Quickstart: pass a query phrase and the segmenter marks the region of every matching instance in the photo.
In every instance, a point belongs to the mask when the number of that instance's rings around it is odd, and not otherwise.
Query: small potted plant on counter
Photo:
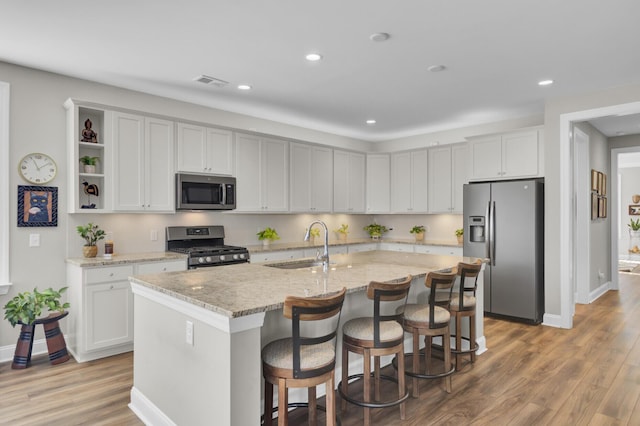
[[[312,228],[309,233],[310,237],[309,242],[312,246],[313,245],[315,244],[315,239],[316,237],[320,237],[320,229],[318,228]],[[305,235],[306,233],[308,229],[305,229]]]
[[[335,231],[338,235],[338,239],[341,241],[346,241],[349,231],[348,229],[349,225],[347,224],[341,224],[340,228],[336,229]]]
[[[257,233],[258,239],[263,242],[263,246],[268,247],[271,242],[272,241],[279,240],[280,238],[276,230],[272,228],[268,227]]]
[[[416,241],[423,241],[424,239],[425,227],[422,225],[416,225],[409,231],[412,235],[413,233]]]
[[[94,157],[85,155],[78,160],[83,164],[84,168],[84,172],[92,174],[96,173],[96,166],[98,159],[98,157]]]
[[[367,231],[371,238],[375,240],[380,239],[384,233],[385,233],[389,230],[386,226],[378,224],[374,222],[374,223],[368,225],[363,228],[366,232]]]
[[[80,225],[76,228],[78,233],[86,242],[83,248],[83,256],[87,258],[91,258],[96,257],[97,253],[97,248],[96,243],[101,240],[105,238],[106,233],[102,230],[98,226],[91,223],[89,223],[85,226]]]
[[[455,234],[457,238],[458,243],[461,244],[463,243],[463,232],[464,234],[463,228],[458,228],[460,229],[456,229]]]

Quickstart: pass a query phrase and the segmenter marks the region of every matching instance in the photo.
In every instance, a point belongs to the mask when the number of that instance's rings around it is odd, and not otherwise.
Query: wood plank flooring
[[[610,291],[591,305],[577,305],[573,330],[526,325],[489,318],[485,319],[485,333],[489,350],[478,358],[476,364],[467,366],[453,377],[453,392],[447,395],[438,381],[420,381],[420,399],[410,398],[407,405],[407,419],[401,422],[397,408],[372,410],[373,425],[490,425],[640,425],[640,275],[621,273],[620,278],[621,291]],[[25,370],[10,370],[10,363],[0,364],[0,425],[138,425],[142,424],[127,406],[132,382],[132,357],[130,353],[81,364],[72,361],[51,367],[45,354],[34,358],[32,366]],[[362,425],[362,409],[350,405],[346,412],[340,414],[342,426]],[[306,424],[306,415],[302,409],[290,414],[290,424]],[[211,419],[210,425],[217,425],[215,419]]]

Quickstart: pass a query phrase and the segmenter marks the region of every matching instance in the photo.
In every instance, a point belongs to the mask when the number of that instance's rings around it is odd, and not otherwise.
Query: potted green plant
[[[425,227],[422,225],[416,225],[411,228],[409,232],[415,236],[415,240],[418,241],[423,241],[424,239]]]
[[[640,218],[636,219],[630,218],[630,223],[628,224],[630,240],[629,241],[629,252],[635,254],[640,253],[639,243],[640,241]]]
[[[639,218],[635,220],[632,217],[629,224],[628,225],[631,231],[640,231],[640,218]]]
[[[385,233],[389,230],[386,226],[378,224],[374,222],[374,223],[368,225],[363,228],[364,230],[368,232],[368,233],[372,239],[380,239],[384,233]]]
[[[96,257],[97,253],[97,248],[96,243],[101,240],[105,238],[106,233],[97,226],[89,222],[86,226],[78,225],[76,229],[79,235],[84,239],[86,243],[83,248],[83,253],[84,257],[89,258]]]
[[[338,235],[339,240],[344,241],[346,240],[349,232],[348,227],[350,226],[347,224],[341,224],[341,225],[338,229],[334,230]]]
[[[320,229],[318,228],[311,228],[310,232],[309,233],[310,237],[309,241],[311,245],[314,245],[315,243],[315,239],[316,237],[320,237]],[[305,229],[305,235],[307,230],[308,229]]]
[[[261,231],[257,232],[258,239],[262,241],[264,246],[268,246],[269,245],[271,241],[279,240],[280,238],[277,232],[274,228],[267,227]]]
[[[79,159],[79,161],[83,164],[85,173],[96,173],[96,165],[99,158],[100,157],[94,157],[86,155]]]
[[[5,312],[4,318],[8,320],[13,327],[17,324],[28,325],[33,325],[34,321],[40,318],[44,309],[50,312],[62,312],[69,307],[69,302],[61,303],[61,296],[68,288],[64,287],[56,291],[51,288],[46,289],[41,292],[34,288],[33,292],[27,291],[19,294],[12,299],[4,306]]]
[[[464,232],[463,228],[460,228],[455,230],[455,234],[457,238],[458,243],[461,244],[463,243],[463,236]]]

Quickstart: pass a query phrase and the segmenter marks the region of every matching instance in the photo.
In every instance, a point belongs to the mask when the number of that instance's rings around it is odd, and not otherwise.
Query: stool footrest
[[[338,392],[341,397],[352,404],[369,408],[385,408],[395,406],[400,404],[407,400],[410,395],[406,386],[405,387],[403,396],[396,400],[384,402],[366,401],[360,400],[343,393],[342,388],[342,380],[337,387]],[[347,383],[353,379],[363,380],[365,374],[356,374],[347,377]],[[380,379],[398,383],[398,380],[394,377],[380,374]],[[369,377],[374,377],[372,373]]]

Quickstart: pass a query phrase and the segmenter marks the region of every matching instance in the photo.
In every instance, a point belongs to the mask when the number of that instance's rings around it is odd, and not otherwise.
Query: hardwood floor
[[[420,398],[408,400],[406,420],[400,421],[398,408],[372,410],[373,425],[411,425],[453,424],[568,425],[640,425],[640,275],[620,274],[620,291],[610,291],[591,305],[577,305],[573,330],[527,325],[488,318],[485,322],[485,333],[489,350],[480,356],[475,365],[468,365],[453,377],[453,392],[446,395],[439,381],[420,381]],[[125,354],[79,365],[73,361],[51,367],[45,354],[34,358],[32,366],[25,370],[10,370],[10,363],[0,364],[0,424],[21,425],[138,425],[142,424],[127,407],[132,380],[132,354]],[[346,412],[339,415],[343,426],[362,424],[362,409],[350,405]],[[290,414],[290,424],[307,424],[304,409]]]

